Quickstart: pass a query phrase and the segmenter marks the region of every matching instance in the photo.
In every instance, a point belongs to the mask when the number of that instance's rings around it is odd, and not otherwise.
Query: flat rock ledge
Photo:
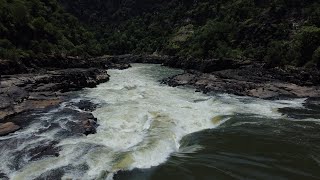
[[[0,137],[16,131],[23,127],[23,123],[19,123],[11,122],[11,119],[18,114],[39,109],[43,109],[58,105],[63,102],[68,94],[67,92],[72,91],[79,90],[86,87],[94,87],[98,84],[109,81],[109,76],[106,70],[93,68],[86,69],[78,68],[71,69],[68,69],[49,71],[38,73],[21,74],[11,75],[5,75],[1,77],[0,86],[0,102],[1,100],[0,109]],[[92,128],[95,126],[90,117],[90,123],[82,123],[85,129],[83,133],[87,134],[93,133],[96,131]],[[86,119],[82,121],[89,121]]]
[[[163,83],[173,86],[190,86],[195,88],[199,91],[206,93],[213,92],[224,93],[228,93],[243,96],[248,96],[265,99],[294,98],[313,98],[320,97],[320,86],[315,83],[309,83],[300,79],[296,78],[297,82],[287,81],[283,80],[285,76],[278,78],[279,74],[274,74],[262,68],[242,67],[238,69],[230,69],[206,73],[190,70],[186,71],[182,74],[177,75],[163,80]]]

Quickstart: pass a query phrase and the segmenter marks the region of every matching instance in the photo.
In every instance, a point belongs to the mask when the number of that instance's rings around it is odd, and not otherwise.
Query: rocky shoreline
[[[163,83],[173,86],[191,86],[205,93],[215,92],[224,93],[228,93],[243,96],[248,96],[265,99],[294,98],[315,98],[320,97],[320,85],[318,80],[316,80],[319,76],[319,71],[312,74],[301,71],[299,72],[289,73],[286,71],[282,71],[279,69],[266,69],[261,66],[263,65],[247,65],[234,69],[227,69],[215,71],[207,73],[191,70],[187,70],[182,74],[163,80]]]
[[[124,63],[148,63],[161,64],[168,67],[184,69],[185,73],[163,80],[162,82],[171,86],[191,86],[205,93],[212,92],[229,93],[242,96],[248,96],[266,99],[291,98],[315,98],[320,97],[320,70],[315,67],[313,68],[300,68],[288,66],[280,68],[278,67],[268,67],[262,62],[253,62],[246,60],[220,59],[209,59],[205,60],[197,59],[187,59],[176,57],[151,55],[147,56],[141,55],[124,55],[120,56],[107,56],[101,57],[113,62]]]
[[[89,59],[67,58],[53,58],[48,60],[47,64],[37,64],[37,60],[29,64],[18,61],[12,61],[0,60],[1,79],[0,80],[0,136],[4,136],[14,132],[28,125],[30,120],[26,120],[28,115],[35,111],[44,111],[53,107],[56,107],[67,100],[70,92],[80,90],[86,87],[92,88],[99,84],[110,80],[106,70],[112,68],[124,69],[131,66],[125,63],[114,63],[106,59]],[[81,108],[90,109],[82,112],[78,111],[71,112],[79,117],[79,122],[76,129],[86,135],[95,133],[97,125],[96,120],[91,113],[94,109],[90,103],[82,103],[81,106],[87,105]]]
[[[94,87],[98,84],[109,80],[109,75],[103,70],[91,68],[92,69],[72,69],[49,71],[45,73],[35,74],[27,74],[7,75],[2,77],[0,88],[0,99],[1,103],[0,108],[0,123],[0,135],[6,135],[19,129],[27,123],[22,123],[11,121],[16,115],[29,111],[33,111],[46,108],[57,105],[63,102],[67,96],[69,91],[79,90],[85,87]]]
[[[168,67],[184,69],[184,73],[164,80],[161,82],[173,86],[190,86],[195,88],[199,91],[206,93],[212,92],[227,93],[243,96],[248,96],[266,99],[293,98],[315,98],[320,97],[320,70],[316,68],[301,68],[286,66],[288,67],[269,67],[262,62],[254,62],[246,60],[222,59],[209,59],[205,60],[193,59],[187,59],[176,57],[151,55],[147,56],[143,55],[124,55],[120,56],[105,56],[100,58],[108,59],[112,62],[123,63],[150,63],[161,64]]]
[[[162,82],[171,86],[191,86],[205,93],[215,92],[224,93],[229,93],[244,96],[249,96],[266,99],[291,98],[316,98],[320,97],[320,71],[315,69],[289,68],[267,68],[261,63],[251,63],[247,61],[236,61],[228,59],[195,60],[189,59],[187,60],[174,57],[151,55],[123,55],[119,56],[106,56],[88,59],[73,57],[49,57],[45,60],[19,61],[12,61],[0,60],[0,70],[1,74],[0,85],[0,137],[16,131],[23,127],[28,123],[17,120],[20,115],[26,112],[53,107],[65,102],[68,96],[68,92],[79,90],[86,87],[92,88],[98,84],[109,81],[109,76],[105,70],[112,68],[122,69],[129,68],[131,63],[151,63],[160,64],[171,67],[185,69],[185,73],[163,80]],[[96,120],[90,112],[94,110],[94,106],[87,102],[81,104],[86,111],[73,113],[79,113],[79,129],[86,135],[94,133],[97,125]]]

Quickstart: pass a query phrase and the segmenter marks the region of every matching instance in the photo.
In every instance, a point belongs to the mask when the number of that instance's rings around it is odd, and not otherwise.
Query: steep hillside
[[[59,4],[54,0],[1,0],[0,12],[1,16],[0,32],[1,38],[1,57],[15,57],[17,53],[21,56],[49,54],[91,55],[112,54],[149,54],[153,53],[171,55],[187,58],[206,59],[217,59],[222,58],[241,59],[259,61],[266,61],[270,67],[288,65],[311,67],[320,66],[320,3],[316,0],[308,0],[304,1],[296,0],[212,0],[58,0]]]
[[[158,53],[197,58],[220,58],[225,57],[239,59],[249,59],[269,62],[269,66],[275,66],[289,64],[297,66],[313,66],[319,62],[320,47],[320,3],[316,0],[301,1],[297,0],[216,0],[212,1],[206,0],[174,0],[170,1],[148,0],[125,0],[119,1],[109,0],[105,1],[97,0],[92,1],[86,0],[64,1],[64,7],[84,22],[89,23],[94,26],[99,36],[99,41],[102,45],[103,51],[109,54],[142,53]]]
[[[83,26],[79,22],[76,17],[73,16],[65,11],[56,0],[0,0],[0,57],[8,59],[17,59],[40,58],[49,55],[96,55],[100,53],[99,47],[97,47],[97,41],[95,40],[94,33],[90,32]]]

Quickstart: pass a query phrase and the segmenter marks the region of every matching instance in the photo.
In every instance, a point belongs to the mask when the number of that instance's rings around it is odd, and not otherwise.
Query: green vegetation
[[[318,63],[320,41],[319,37],[320,17],[320,3],[316,0],[301,1],[297,0],[199,0],[162,0],[127,0],[115,3],[111,1],[87,0],[79,0],[75,2],[64,1],[65,7],[83,21],[92,25],[94,31],[99,31],[100,37],[99,41],[102,45],[104,53],[111,54],[140,53],[157,53],[204,59],[209,58],[220,58],[224,57],[238,59],[247,59],[259,61],[267,61],[269,66],[279,66],[288,65],[312,67]],[[96,16],[88,16],[93,13]],[[80,4],[85,4],[84,8]]]
[[[85,55],[118,54],[137,53],[135,54],[151,53],[175,55],[184,57],[204,59],[211,58],[222,58],[245,59],[268,62],[268,66],[280,66],[287,65],[311,67],[319,66],[320,48],[320,2],[316,0],[303,1],[299,0],[175,0],[126,0],[122,1],[104,0],[62,0],[58,2],[54,0],[0,0],[0,48],[0,56],[8,58],[31,56],[38,56],[50,54]]]
[[[82,26],[75,17],[70,14],[65,12],[56,0],[0,0],[0,57],[10,59],[43,57],[47,55],[96,55],[101,54],[101,49],[95,39],[95,35]]]

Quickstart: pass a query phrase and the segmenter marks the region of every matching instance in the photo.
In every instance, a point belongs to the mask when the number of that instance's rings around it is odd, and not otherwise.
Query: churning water
[[[69,121],[73,121],[73,116],[62,116],[60,112],[66,107],[66,103],[59,108],[43,114],[27,128],[7,137],[2,137],[0,141],[8,145],[0,147],[1,152],[0,157],[1,161],[0,172],[15,180],[28,179],[146,179],[182,178],[187,179],[228,179],[232,178],[273,179],[286,179],[286,177],[300,177],[317,178],[319,174],[314,169],[319,168],[319,159],[316,153],[306,155],[311,161],[304,159],[304,154],[310,152],[292,148],[305,148],[313,152],[315,147],[310,144],[303,145],[303,140],[310,140],[311,136],[314,143],[319,142],[319,137],[316,131],[309,136],[305,134],[299,134],[300,128],[304,129],[319,126],[319,119],[313,118],[304,118],[308,125],[301,123],[302,119],[291,117],[278,111],[282,108],[303,109],[305,99],[283,100],[267,100],[223,94],[206,95],[189,88],[171,87],[161,84],[159,80],[178,73],[182,71],[156,65],[134,64],[132,68],[124,70],[108,70],[111,77],[110,81],[92,89],[86,89],[80,93],[80,99],[90,99],[100,105],[93,113],[98,120],[99,126],[96,134],[85,136],[67,136],[64,131],[69,128],[64,124]],[[59,157],[49,156],[44,158],[33,160],[24,153],[40,144],[49,141],[56,141],[53,146],[59,149]],[[310,169],[305,171],[299,165],[291,166],[291,162],[295,164],[301,159]],[[40,131],[44,127],[43,120],[48,128],[50,123],[56,123],[57,127],[51,127],[50,130]],[[10,142],[15,142],[14,146],[9,146]],[[295,144],[299,138],[302,143]],[[298,124],[293,128],[292,124]]]

